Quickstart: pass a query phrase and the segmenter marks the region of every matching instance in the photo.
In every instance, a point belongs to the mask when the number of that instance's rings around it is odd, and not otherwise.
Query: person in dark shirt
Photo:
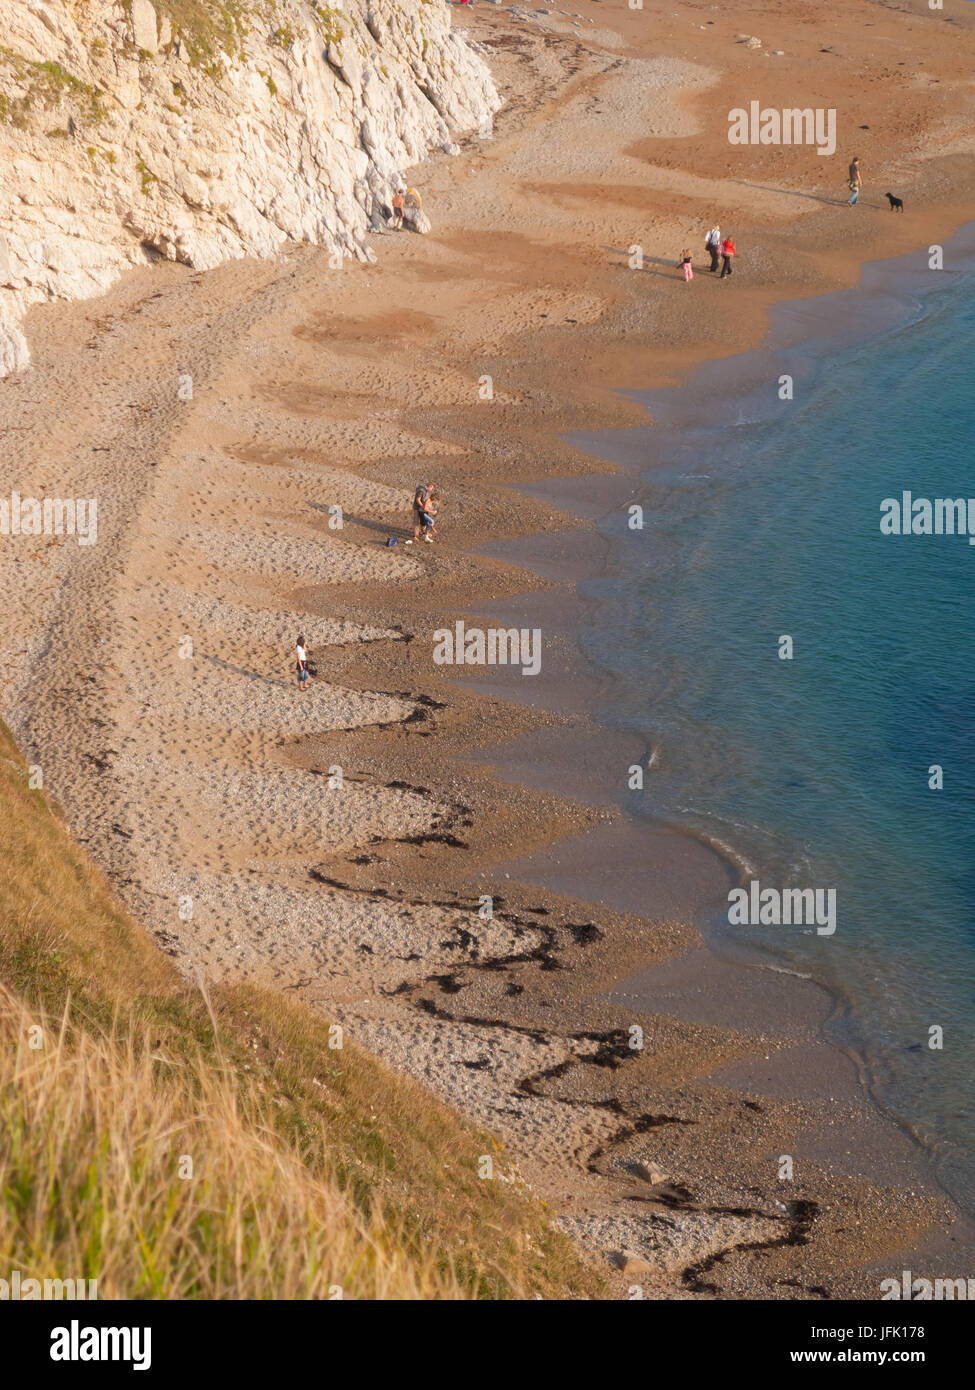
[[[424,526],[424,516],[431,492],[435,490],[432,484],[418,483],[414,493],[412,508],[413,514],[413,537],[404,543],[411,544],[419,539]]]

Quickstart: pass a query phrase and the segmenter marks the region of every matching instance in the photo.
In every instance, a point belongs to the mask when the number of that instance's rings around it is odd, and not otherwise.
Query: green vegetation
[[[345,31],[339,22],[340,12],[329,8],[316,2],[316,0],[310,0],[310,7],[318,30],[327,43],[340,44],[345,36]]]
[[[159,19],[169,18],[174,38],[181,41],[191,65],[198,68],[215,80],[222,78],[224,58],[242,62],[247,58],[246,41],[252,33],[266,27],[271,46],[287,49],[300,37],[300,31],[290,22],[280,22],[280,11],[277,0],[153,0]],[[317,28],[326,42],[339,43],[345,34],[339,20],[339,11],[309,0],[308,7]]]
[[[153,0],[159,21],[166,17],[170,20],[174,38],[179,38],[191,64],[216,77],[221,76],[223,69],[222,54],[233,60],[243,61],[246,56],[245,43],[256,6],[244,0]]]
[[[110,164],[115,165],[117,161],[117,157],[114,151],[109,149],[103,148],[100,150],[94,146],[89,145],[85,150],[92,165],[96,165],[98,158],[100,157]]]
[[[99,1298],[330,1298],[412,1298],[599,1297],[604,1286],[524,1190],[495,1140],[468,1125],[412,1082],[391,1072],[345,1037],[339,1049],[327,1021],[311,1009],[255,985],[194,990],[112,895],[41,791],[33,789],[8,731],[0,724],[0,1159],[0,1266],[34,1277],[96,1278]],[[505,1181],[478,1178],[478,1159],[489,1152]]]
[[[141,177],[141,189],[144,196],[148,195],[148,193],[153,184],[160,181],[158,177],[148,167],[145,162],[144,158],[140,155],[136,161],[136,168]]]
[[[20,128],[26,127],[32,112],[39,107],[47,109],[60,109],[66,106],[82,121],[96,125],[104,116],[103,93],[79,79],[58,63],[49,61],[39,62],[28,59],[10,48],[0,47],[0,66],[7,68],[25,89],[24,95],[14,99],[0,98],[0,119]]]
[[[168,19],[174,41],[178,39],[190,64],[214,81],[223,79],[226,61],[243,62],[247,60],[247,39],[252,32],[266,32],[269,45],[287,50],[302,34],[301,28],[282,20],[278,0],[153,0],[159,22]],[[69,108],[78,120],[95,125],[105,117],[104,92],[84,82],[56,62],[35,62],[8,48],[0,48],[0,67],[7,67],[26,89],[23,95],[15,98],[0,94],[0,121],[25,129],[30,123],[31,114],[39,108]],[[309,16],[325,44],[340,44],[346,36],[339,11],[314,0],[307,0]],[[127,38],[120,41],[122,54],[140,62],[151,61],[152,55]],[[94,38],[90,47],[93,56],[104,57],[108,49],[104,39]],[[131,0],[124,0],[127,11],[131,14]],[[274,95],[273,79],[267,78],[269,87]],[[174,84],[178,96],[186,95]],[[368,52],[360,42],[360,53]]]

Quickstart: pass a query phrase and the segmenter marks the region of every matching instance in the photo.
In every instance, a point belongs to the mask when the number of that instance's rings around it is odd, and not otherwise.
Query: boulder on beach
[[[652,1185],[665,1184],[668,1180],[667,1176],[652,1165],[648,1163],[640,1161],[633,1165],[633,1170],[635,1174],[645,1181]]]

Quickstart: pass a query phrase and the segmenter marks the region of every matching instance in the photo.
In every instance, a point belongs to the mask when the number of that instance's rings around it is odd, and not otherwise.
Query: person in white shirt
[[[711,260],[710,271],[715,272],[718,268],[721,239],[720,228],[717,224],[707,233],[705,245],[705,249],[709,252]]]
[[[295,647],[296,667],[298,675],[298,685],[301,692],[308,691],[310,675],[308,668],[307,654],[305,646],[305,640],[303,636],[299,636]]]

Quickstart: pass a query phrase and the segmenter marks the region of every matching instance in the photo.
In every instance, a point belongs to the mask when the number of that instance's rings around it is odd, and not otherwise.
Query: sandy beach
[[[0,382],[0,427],[8,440],[10,485],[24,496],[97,497],[98,543],[54,536],[0,549],[0,712],[87,850],[124,901],[191,979],[253,979],[300,997],[496,1135],[558,1221],[625,1292],[673,1298],[875,1298],[882,1262],[912,1248],[937,1249],[962,1227],[911,1142],[873,1109],[852,1061],[823,1048],[820,1032],[832,1002],[817,985],[714,962],[695,924],[733,880],[731,867],[708,847],[662,828],[641,836],[621,817],[614,790],[642,749],[594,727],[586,712],[600,685],[572,640],[587,606],[575,584],[602,571],[606,551],[592,521],[628,500],[630,478],[569,444],[564,435],[649,423],[627,391],[677,385],[694,365],[757,347],[772,304],[851,288],[864,263],[943,243],[971,212],[975,162],[968,112],[975,42],[975,6],[935,16],[924,4],[756,5],[746,21],[704,4],[630,8],[582,0],[582,12],[455,6],[452,21],[479,43],[505,102],[491,129],[410,171],[434,225],[430,235],[376,234],[373,262],[332,268],[322,248],[293,245],[276,260],[241,260],[202,274],[165,262],[127,275],[100,299],[35,307],[27,320],[33,367]],[[433,632],[486,617],[542,629],[546,661],[535,685],[513,674],[436,665]],[[728,144],[727,111],[752,101],[789,106],[801,88],[803,103],[837,110],[838,151]],[[409,546],[411,492],[420,479],[437,482],[443,501],[436,544]],[[707,275],[702,236],[716,217],[738,242],[735,276]],[[298,694],[291,655],[302,633],[314,668],[309,693]],[[844,174],[852,152],[864,160],[862,203],[848,208]],[[777,1159],[805,1144],[810,1155],[784,1196]],[[674,264],[683,245],[694,248],[696,279],[684,286]],[[882,189],[904,197],[908,213],[891,217]]]

